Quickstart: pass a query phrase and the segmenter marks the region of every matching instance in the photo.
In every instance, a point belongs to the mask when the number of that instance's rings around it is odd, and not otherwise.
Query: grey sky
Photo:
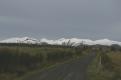
[[[19,36],[17,37],[28,36],[37,38],[41,38],[43,37],[51,39],[55,39],[64,37],[67,38],[75,37],[78,38],[85,38],[96,39],[107,38],[115,40],[121,41],[121,36],[120,38],[121,30],[121,0],[0,0],[0,39]]]

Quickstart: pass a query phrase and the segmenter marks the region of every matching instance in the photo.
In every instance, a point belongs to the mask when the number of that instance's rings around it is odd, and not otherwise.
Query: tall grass
[[[111,51],[110,51],[106,53],[105,53],[102,51],[99,52],[101,53],[98,53],[96,58],[94,60],[89,67],[88,72],[88,74],[89,80],[121,80],[121,62],[120,64],[121,60],[121,54],[120,50],[113,50],[113,52],[111,48]]]
[[[53,64],[66,61],[67,60],[71,59],[82,54],[82,50],[80,49],[72,48],[54,47],[53,48],[49,47],[34,47],[36,48],[30,47],[0,47],[0,80],[13,80],[13,78],[24,75],[27,72],[32,70],[39,69],[47,65]]]

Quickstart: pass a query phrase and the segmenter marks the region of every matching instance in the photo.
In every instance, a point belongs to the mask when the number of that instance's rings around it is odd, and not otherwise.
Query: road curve
[[[93,59],[95,56],[95,54],[91,54],[87,56],[86,56],[81,59],[72,61],[72,62],[58,66],[54,68],[46,70],[36,74],[25,79],[23,80],[87,80],[86,77],[86,71],[89,64]]]

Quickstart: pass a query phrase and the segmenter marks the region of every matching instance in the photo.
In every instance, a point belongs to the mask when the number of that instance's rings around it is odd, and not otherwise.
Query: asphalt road
[[[41,72],[31,76],[23,80],[87,80],[86,77],[87,79],[86,71],[89,64],[93,59],[95,56],[95,54],[91,54],[89,55],[84,57],[78,60],[75,60],[71,62],[61,65],[51,69],[45,70]]]

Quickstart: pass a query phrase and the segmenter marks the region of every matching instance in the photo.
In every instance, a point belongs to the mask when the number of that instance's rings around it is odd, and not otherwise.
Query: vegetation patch
[[[120,64],[121,60],[121,53],[118,49],[118,51],[114,50],[116,51],[101,52],[100,50],[100,53],[97,54],[97,56],[90,65],[88,69],[88,80],[121,80],[121,62]]]
[[[55,64],[64,62],[74,58],[76,58],[82,55],[82,50],[80,48],[66,47],[21,47],[16,46],[12,47],[11,47],[4,46],[0,47],[0,80],[13,80],[23,76],[30,72],[31,72],[35,70],[39,70],[52,65],[56,65]]]

